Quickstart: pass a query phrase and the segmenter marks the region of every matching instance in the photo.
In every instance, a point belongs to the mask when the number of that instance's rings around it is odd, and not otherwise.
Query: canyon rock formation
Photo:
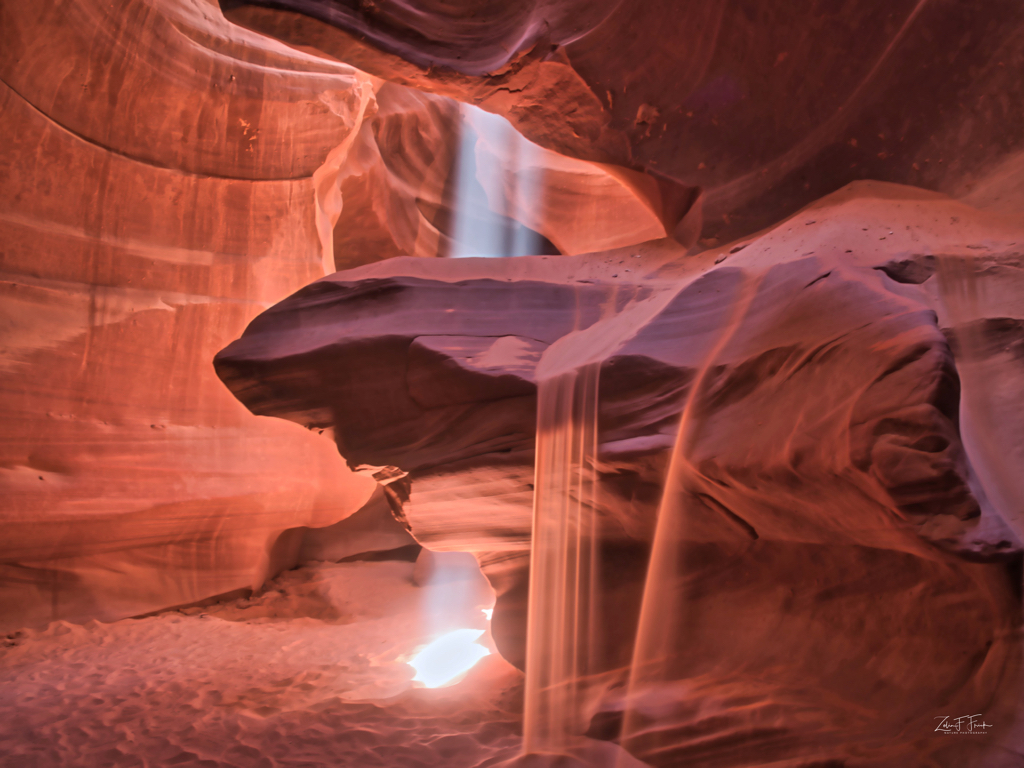
[[[698,758],[705,740],[734,738],[734,764],[817,754],[844,757],[854,711],[890,709],[886,729],[869,718],[856,727],[876,736],[929,720],[936,699],[1011,713],[1017,658],[1005,634],[1017,619],[1015,580],[1007,566],[1021,552],[1019,509],[997,493],[1020,484],[1004,475],[1020,447],[1024,413],[1013,396],[990,402],[976,387],[1020,377],[1022,227],[933,193],[886,184],[860,183],[839,191],[747,242],[692,258],[668,241],[577,257],[449,260],[395,259],[322,278],[261,315],[215,359],[219,376],[253,412],[328,430],[351,465],[392,466],[387,492],[394,509],[420,542],[432,548],[475,552],[498,594],[493,628],[499,651],[521,665],[531,523],[537,379],[590,362],[600,362],[596,510],[603,557],[604,670],[628,667],[645,565],[669,465],[685,476],[661,513],[674,510],[673,544],[681,563],[665,593],[664,623],[678,621],[666,676],[642,695],[672,698],[672,715],[655,717],[636,743],[638,757],[660,766]],[[983,275],[985,301],[959,315],[935,274],[954,268]],[[682,408],[702,366],[711,379],[693,406],[696,422],[683,464],[669,464]],[[984,427],[966,406],[980,397],[989,403],[999,452],[966,450],[960,432]],[[960,381],[954,351],[968,328],[983,340],[975,364],[990,370],[985,383]],[[718,724],[705,723],[696,713],[709,695],[721,710]],[[606,702],[594,728],[614,720],[615,705]],[[752,674],[762,682],[755,694],[744,687]],[[759,704],[740,708],[741,690]],[[881,593],[885,612],[872,614]]]
[[[0,0],[0,235],[0,522],[0,630],[127,617],[252,591],[295,564],[396,550],[409,561],[420,547],[474,554],[498,596],[492,628],[502,655],[522,667],[539,383],[584,364],[600,367],[599,449],[594,464],[605,639],[585,714],[592,737],[615,740],[627,709],[635,714],[630,749],[652,765],[848,760],[902,765],[939,752],[938,764],[971,765],[968,745],[918,738],[937,709],[987,712],[1010,759],[1024,752],[1015,726],[1021,546],[1024,536],[1022,369],[1024,362],[1024,114],[1024,10],[1015,1],[846,3],[493,0],[132,0],[28,3]],[[623,690],[659,509],[674,511],[668,539],[681,565],[664,580],[671,644],[659,676]],[[688,401],[696,418],[680,444],[677,425]]]
[[[0,624],[9,629],[60,619],[114,619],[255,587],[303,553],[324,550],[300,531],[330,527],[360,509],[377,486],[371,476],[352,475],[327,440],[283,422],[251,417],[216,380],[210,361],[259,311],[327,272],[393,255],[442,256],[481,244],[456,242],[452,207],[470,202],[475,215],[540,252],[573,253],[667,235],[687,212],[674,188],[635,172],[556,155],[522,140],[503,119],[378,79],[236,27],[209,4],[131,1],[109,7],[99,2],[65,6],[2,4],[5,46],[0,65],[5,144],[2,150],[3,250],[2,464],[5,536],[0,564]],[[512,151],[528,155],[538,181],[517,180],[524,167],[507,162]],[[543,216],[526,216],[525,193],[546,198]],[[410,542],[397,526],[367,548]],[[466,154],[460,198],[455,157]],[[589,197],[587,213],[575,202]]]
[[[955,195],[978,193],[1008,211],[1020,211],[1005,195],[1009,189],[1018,194],[1024,138],[1021,131],[1024,9],[1011,0],[990,3],[981,14],[972,3],[924,1],[851,3],[703,1],[681,5],[671,0],[533,0],[511,4],[490,0],[377,0],[357,3],[326,0],[222,0],[227,18],[305,49],[316,50],[390,80],[459,99],[508,117],[528,139],[564,154],[630,167],[705,190],[705,237],[725,242],[769,225],[851,181],[868,178],[915,185]]]
[[[0,115],[7,138],[0,150],[3,248],[2,468],[4,541],[0,577],[0,620],[8,630],[58,619],[114,619],[258,585],[277,568],[274,543],[287,527],[329,525],[359,509],[375,485],[339,466],[329,443],[292,425],[252,419],[220,386],[208,362],[260,309],[324,273],[315,229],[311,177],[331,148],[355,127],[351,101],[325,99],[355,88],[360,76],[349,67],[324,62],[233,27],[201,5],[132,3],[2,4],[0,15],[4,44],[0,62]]]

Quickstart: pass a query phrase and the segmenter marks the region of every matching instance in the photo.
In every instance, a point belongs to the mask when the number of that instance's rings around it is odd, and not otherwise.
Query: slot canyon
[[[0,565],[0,768],[1012,768],[1024,765],[1024,9],[1017,0],[646,0],[0,0]]]

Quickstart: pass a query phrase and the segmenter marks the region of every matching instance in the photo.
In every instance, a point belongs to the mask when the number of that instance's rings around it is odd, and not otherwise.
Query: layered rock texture
[[[1016,653],[1007,633],[1016,622],[1021,523],[1013,468],[1024,414],[1004,383],[1019,378],[1021,229],[1010,220],[913,188],[865,182],[840,191],[754,238],[695,258],[667,240],[580,257],[442,261],[398,259],[322,278],[261,315],[215,359],[219,376],[253,412],[330,430],[350,465],[390,466],[389,501],[419,541],[432,548],[474,551],[498,593],[493,634],[505,658],[521,663],[532,502],[537,379],[593,362],[600,363],[596,508],[603,551],[604,670],[626,668],[658,509],[673,516],[672,540],[679,566],[662,589],[674,643],[660,683],[642,689],[640,709],[652,714],[631,749],[653,765],[738,765],[815,756],[844,761],[864,747],[874,760],[906,760],[924,748],[896,738],[901,730],[927,728],[935,707],[986,708],[1004,724],[1016,705]],[[610,697],[594,721],[593,734],[614,739],[620,703]],[[976,274],[974,298],[954,295],[936,275]],[[670,465],[682,409],[689,401],[694,420],[681,458]],[[987,372],[960,380],[959,361]],[[967,356],[962,334],[987,340]],[[999,447],[981,451],[964,433]],[[718,715],[701,714],[712,700]],[[692,388],[703,370],[708,384]]]
[[[677,182],[706,189],[705,237],[724,242],[760,229],[854,180],[868,178],[911,184],[957,195],[979,190],[1002,200],[1020,178],[1022,79],[1024,64],[1024,9],[1011,0],[988,3],[982,13],[970,2],[900,2],[836,3],[708,0],[681,5],[671,0],[531,0],[511,4],[492,0],[377,0],[359,3],[336,0],[222,0],[229,18],[302,47],[313,48],[383,77],[476,104],[508,117],[529,140],[563,153],[646,170]]]
[[[317,186],[320,215],[333,221],[332,244],[324,250],[333,253],[332,271],[397,256],[505,256],[533,254],[577,254],[663,237],[677,230],[683,239],[695,240],[698,209],[687,219],[695,197],[692,190],[619,167],[566,157],[526,141],[502,118],[453,101],[397,85],[377,82],[373,100],[374,112],[343,155],[335,152],[318,174]]]
[[[578,253],[667,235],[690,210],[686,191],[635,172],[557,155],[523,140],[502,118],[381,80],[234,26],[211,3],[130,1],[121,3],[2,5],[1,116],[8,140],[1,149],[3,345],[0,367],[4,544],[0,556],[1,624],[9,629],[56,619],[118,618],[258,585],[303,552],[335,551],[304,540],[300,530],[330,527],[362,507],[377,486],[371,476],[353,476],[326,440],[280,421],[252,418],[214,377],[211,360],[258,312],[324,273],[398,254],[435,257],[462,253]],[[384,549],[406,535],[394,527],[376,545]],[[456,232],[454,208],[469,212]],[[480,229],[502,235],[481,242]]]
[[[628,749],[650,765],[1004,765],[1024,754],[1013,720],[1017,699],[1021,543],[1024,539],[1022,368],[1024,364],[1024,136],[1024,14],[1019,3],[853,3],[426,0],[134,0],[0,4],[0,410],[0,629],[129,617],[257,588],[287,567],[393,550],[410,562],[420,547],[474,555],[497,594],[493,628],[498,650],[522,666],[539,384],[585,365],[598,370],[597,526],[603,624],[585,715],[592,738],[618,740],[624,710],[633,718]],[[655,678],[642,678],[627,698],[625,681],[659,513],[676,569],[659,574],[669,649]],[[996,729],[987,741],[931,737],[934,715],[984,712]],[[427,581],[444,556],[384,568],[399,581]],[[498,755],[514,752],[506,702],[486,710],[504,723]],[[135,637],[128,622],[96,637]]]
[[[114,619],[258,585],[274,570],[276,537],[288,527],[330,525],[358,509],[374,491],[373,479],[351,475],[325,440],[287,423],[252,418],[217,382],[209,359],[260,310],[324,272],[315,226],[311,177],[331,149],[359,126],[349,95],[361,77],[350,68],[317,60],[234,28],[203,4],[86,3],[68,5],[4,3],[0,9],[4,43],[0,61],[0,119],[6,139],[0,149],[3,349],[0,365],[4,537],[0,557],[0,623],[9,629],[58,619]]]

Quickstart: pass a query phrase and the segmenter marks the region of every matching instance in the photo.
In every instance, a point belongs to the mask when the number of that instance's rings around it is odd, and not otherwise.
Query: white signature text
[[[952,734],[977,733],[984,733],[986,729],[994,727],[990,724],[985,723],[982,714],[977,714],[958,717],[945,716],[941,716],[934,718],[940,721],[934,732]]]

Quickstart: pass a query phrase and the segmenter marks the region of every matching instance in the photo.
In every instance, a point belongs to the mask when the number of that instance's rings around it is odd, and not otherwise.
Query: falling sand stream
[[[976,258],[945,256],[937,259],[938,292],[947,315],[947,320],[958,347],[957,370],[961,383],[961,428],[964,444],[985,495],[1020,540],[1024,542],[1024,485],[1005,458],[1013,455],[1014,441],[1008,433],[1013,427],[1000,422],[993,405],[991,372],[986,370],[986,360],[982,351],[987,343],[982,328],[986,315],[985,281],[978,276],[984,274]]]
[[[537,373],[539,382],[531,574],[529,596],[523,754],[579,754],[587,749],[584,736],[593,707],[591,682],[598,673],[600,627],[616,618],[599,615],[601,523],[598,500],[598,401],[601,364],[619,350],[678,296],[681,288],[656,287],[642,299],[633,298],[621,312],[606,311],[602,321],[562,338],[546,352]],[[701,356],[683,403],[658,510],[624,699],[620,745],[611,761],[619,768],[637,764],[630,753],[659,751],[657,728],[651,729],[637,706],[645,692],[667,681],[671,657],[678,654],[687,623],[687,595],[679,589],[686,572],[679,543],[685,539],[690,501],[706,481],[691,459],[703,420],[701,409],[734,340],[748,316],[762,281],[760,275],[740,274],[719,331]],[[960,345],[957,363],[965,385],[965,443],[972,430],[998,434],[985,397],[986,389],[975,353],[984,342],[978,329],[978,289],[972,268],[960,261],[939,263],[939,290]],[[1019,486],[985,446],[974,445],[974,457],[985,492],[1020,536],[1022,524],[1010,511],[1019,508]]]
[[[679,554],[686,522],[688,495],[699,481],[699,472],[689,459],[700,425],[700,403],[711,382],[711,371],[747,316],[761,281],[759,276],[744,276],[736,295],[728,322],[702,363],[688,391],[665,479],[643,594],[628,684],[620,742],[627,751],[642,728],[633,702],[640,687],[664,679],[664,660],[671,656],[680,635],[679,622],[686,619],[678,603],[680,596],[673,593],[679,584],[683,566]]]
[[[524,727],[524,753],[558,753],[574,747],[573,736],[586,730],[580,719],[580,681],[590,673],[595,642],[598,638],[596,600],[598,594],[597,535],[594,496],[596,488],[594,464],[597,447],[597,414],[599,363],[590,363],[542,382],[539,390],[532,549],[526,667]]]
[[[538,369],[539,382],[533,526],[528,617],[524,718],[524,754],[568,754],[580,750],[588,707],[585,681],[594,674],[602,619],[598,612],[600,522],[597,507],[598,394],[601,362],[621,348],[677,297],[682,288],[675,286],[643,299],[631,301],[622,311],[561,339],[547,351]],[[658,663],[672,630],[658,610],[672,602],[665,590],[674,581],[676,533],[685,510],[676,503],[684,479],[688,446],[692,443],[701,395],[707,387],[711,368],[744,319],[759,285],[758,278],[742,277],[728,321],[702,363],[687,396],[670,465],[645,586],[629,689],[658,677]],[[636,723],[627,709],[623,730],[624,745]],[[620,751],[619,765],[633,762]]]

